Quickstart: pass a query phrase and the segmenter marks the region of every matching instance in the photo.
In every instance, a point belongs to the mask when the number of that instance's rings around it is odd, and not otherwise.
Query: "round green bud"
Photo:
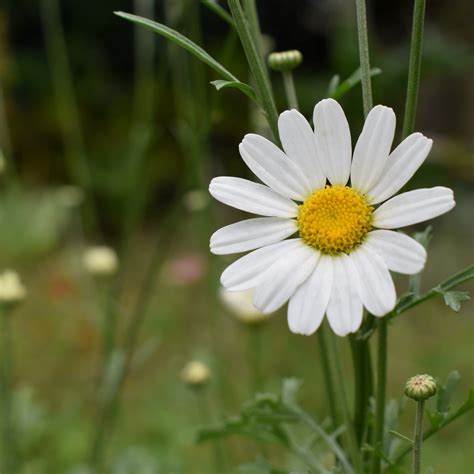
[[[421,401],[426,400],[430,398],[436,394],[437,390],[437,385],[435,379],[431,376],[427,374],[422,374],[410,378],[407,382],[405,386],[405,395],[410,398],[417,401]]]
[[[270,67],[275,70],[280,71],[289,71],[294,69],[301,64],[303,57],[301,52],[297,50],[290,50],[287,51],[271,53],[268,58],[268,62]]]

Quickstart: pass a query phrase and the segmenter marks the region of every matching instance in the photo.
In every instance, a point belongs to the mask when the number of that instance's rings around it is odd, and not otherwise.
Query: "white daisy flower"
[[[455,205],[452,191],[444,186],[410,191],[393,197],[409,180],[427,157],[433,142],[419,133],[412,134],[391,152],[396,120],[393,109],[379,105],[371,109],[352,154],[350,129],[342,107],[332,99],[319,101],[314,110],[314,132],[304,116],[294,109],[280,114],[278,126],[284,152],[266,138],[253,134],[246,135],[239,148],[243,160],[264,185],[233,177],[219,177],[212,180],[209,189],[214,198],[237,209],[264,216],[246,220],[221,228],[211,236],[210,249],[214,254],[229,254],[252,251],[229,266],[220,277],[222,285],[233,292],[255,288],[253,303],[262,312],[270,314],[288,301],[288,321],[291,332],[308,335],[317,330],[325,314],[333,331],[341,336],[357,331],[362,321],[364,307],[375,316],[382,317],[395,308],[396,291],[389,271],[414,275],[423,269],[426,259],[426,252],[422,245],[406,235],[392,230],[428,220],[447,212]],[[287,239],[297,233],[298,237]]]

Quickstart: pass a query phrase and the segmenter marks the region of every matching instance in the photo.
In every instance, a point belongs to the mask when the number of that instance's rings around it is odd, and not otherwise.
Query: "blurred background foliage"
[[[268,133],[263,117],[238,90],[217,91],[209,83],[216,75],[175,46],[112,15],[117,9],[155,18],[190,36],[243,80],[250,80],[241,47],[227,24],[196,0],[105,0],[85,3],[68,0],[4,0],[0,6],[0,138],[4,166],[0,184],[0,265],[19,269],[30,293],[14,320],[16,396],[16,413],[24,459],[23,473],[84,473],[97,413],[94,393],[99,373],[103,289],[86,275],[81,265],[81,252],[87,244],[105,243],[118,249],[121,257],[121,291],[116,303],[121,337],[138,293],[159,236],[161,265],[124,395],[120,421],[106,451],[111,473],[213,473],[212,446],[193,444],[196,428],[237,410],[249,394],[249,366],[245,353],[249,330],[231,317],[217,299],[219,271],[232,259],[210,257],[207,238],[219,225],[234,221],[236,212],[215,204],[197,191],[205,191],[212,175],[249,175],[238,155],[237,144],[246,132]],[[427,289],[472,260],[473,145],[474,103],[473,4],[467,0],[428,2],[417,130],[434,139],[434,147],[426,165],[410,183],[410,187],[442,185],[453,187],[458,205],[453,212],[436,220],[423,286]],[[333,74],[345,79],[359,67],[353,2],[338,0],[258,0],[258,5],[268,50],[301,49],[305,61],[294,74],[302,112],[309,117],[316,102],[325,96]],[[426,371],[444,380],[453,367],[461,371],[461,394],[474,382],[472,303],[466,303],[460,314],[453,314],[440,299],[412,311],[391,326],[389,397],[401,399],[405,378]],[[383,71],[373,79],[375,102],[393,106],[400,123],[404,108],[412,2],[368,1],[371,65]],[[324,405],[315,339],[289,334],[283,312],[266,325],[262,334],[263,388],[277,391],[283,377],[293,375],[304,380],[302,405],[324,419]],[[425,464],[444,474],[472,474],[474,436],[471,417],[464,418],[425,444]],[[210,385],[198,396],[180,383],[180,368],[192,357],[208,362],[213,374]],[[360,86],[356,86],[341,99],[356,138],[363,122]],[[229,466],[253,461],[258,451],[256,444],[233,438],[226,449]],[[266,453],[277,465],[295,466],[277,448]],[[281,78],[273,77],[279,111],[286,107]],[[411,431],[414,408],[406,405],[400,430]],[[398,278],[400,293],[406,289],[406,279]],[[203,416],[201,402],[208,404],[209,413]]]

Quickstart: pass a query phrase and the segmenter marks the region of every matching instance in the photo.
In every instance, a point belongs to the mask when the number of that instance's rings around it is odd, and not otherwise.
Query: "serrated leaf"
[[[139,25],[143,26],[160,35],[168,39],[189,52],[213,69],[225,79],[234,82],[241,82],[222,65],[210,55],[201,47],[185,36],[173,29],[163,24],[135,15],[123,12],[113,12],[118,16]]]
[[[248,84],[237,81],[216,80],[210,82],[218,91],[224,88],[235,88],[241,91],[254,101],[257,101],[256,93],[252,87]]]
[[[338,86],[333,92],[330,97],[334,99],[338,99],[345,95],[346,93],[361,81],[361,72],[359,68]],[[370,76],[372,77],[376,75],[381,74],[381,69],[377,68],[372,68],[370,71]]]
[[[449,405],[452,398],[454,392],[459,383],[461,377],[458,371],[454,369],[448,376],[446,383],[439,388],[437,399],[437,411],[444,413],[449,411],[450,407]]]
[[[469,292],[463,291],[444,291],[440,290],[441,294],[442,293],[445,304],[450,307],[454,312],[459,312],[461,308],[461,303],[470,300]]]

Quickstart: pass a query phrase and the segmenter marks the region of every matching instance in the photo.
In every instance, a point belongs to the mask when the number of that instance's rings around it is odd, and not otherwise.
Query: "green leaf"
[[[245,472],[249,472],[253,474],[290,474],[290,471],[283,470],[275,468],[270,464],[262,457],[258,457],[255,462],[243,464],[239,466],[239,470]]]
[[[162,36],[170,40],[188,51],[200,60],[212,68],[226,80],[234,82],[238,82],[240,81],[223,66],[203,49],[188,38],[175,30],[163,24],[135,15],[122,12],[113,12],[118,16],[137,24],[141,25]]]
[[[359,68],[338,86],[329,96],[334,99],[338,99],[345,95],[348,91],[361,82],[361,72]],[[381,69],[377,68],[372,68],[370,71],[370,76],[372,77],[376,75],[381,74]],[[333,78],[331,82],[335,79]]]
[[[340,83],[340,76],[336,74],[331,79],[328,85],[328,89],[327,93],[328,97],[331,97],[333,95]]]
[[[245,83],[238,81],[215,80],[210,83],[215,86],[218,91],[224,88],[235,88],[245,93],[248,97],[257,102],[256,94],[253,88],[249,85]]]
[[[454,369],[449,375],[446,384],[442,385],[439,389],[437,399],[437,411],[444,413],[449,411],[450,407],[449,405],[452,398],[454,392],[459,383],[461,377],[458,371]]]
[[[216,0],[201,0],[202,3],[208,8],[215,13],[231,26],[235,28],[235,25],[231,15],[223,8],[218,4]]]
[[[394,430],[389,430],[388,432],[394,436],[410,444],[413,444],[413,440],[412,440],[408,437]]]
[[[440,289],[435,291],[437,291],[443,295],[444,300],[445,304],[451,308],[454,312],[459,312],[461,308],[461,303],[470,300],[469,292],[463,291],[444,291]]]
[[[282,392],[282,400],[284,404],[291,406],[297,406],[297,396],[302,383],[299,379],[291,377],[293,378],[288,378],[284,379],[283,383]]]

